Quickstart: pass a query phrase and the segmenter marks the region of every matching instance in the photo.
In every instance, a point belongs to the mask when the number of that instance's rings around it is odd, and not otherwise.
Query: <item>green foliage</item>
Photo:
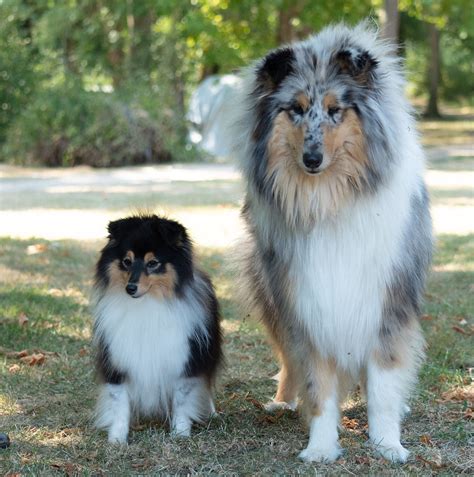
[[[161,133],[145,111],[131,108],[104,93],[85,92],[80,86],[71,83],[64,86],[44,89],[27,105],[12,125],[9,132],[9,138],[4,148],[7,156],[12,162],[53,166],[68,166],[82,164],[97,166],[109,166],[148,162],[156,162],[170,159],[170,155],[165,148],[161,138]]]
[[[440,93],[444,100],[457,100],[471,96],[474,89],[474,13],[470,0],[459,0],[455,2],[448,0],[405,0],[400,2],[401,16],[401,39],[405,44],[408,75],[409,79],[414,86],[413,92],[417,94],[423,94],[426,90],[428,79],[427,75],[430,58],[427,24],[434,24],[441,31],[441,80]]]
[[[157,140],[162,151],[172,151],[174,157],[180,160],[195,156],[195,151],[188,151],[185,115],[187,99],[197,84],[209,74],[228,73],[249,63],[280,43],[306,37],[331,22],[343,21],[352,24],[366,17],[375,17],[383,2],[379,0],[316,2],[309,0],[129,0],[81,0],[2,0],[0,8],[0,159],[57,164],[92,163],[96,165],[127,164],[167,156],[161,153],[145,154]],[[468,0],[400,0],[401,25],[410,77],[419,93],[425,90],[429,57],[423,25],[430,21],[442,29],[442,94],[449,100],[469,95],[473,88],[474,16]],[[112,126],[106,118],[113,118]],[[149,146],[140,146],[142,140]]]
[[[5,138],[6,132],[11,122],[20,112],[34,92],[36,80],[33,61],[33,55],[30,47],[31,41],[24,16],[24,10],[17,8],[15,11],[4,9],[5,16],[0,22],[0,145]]]

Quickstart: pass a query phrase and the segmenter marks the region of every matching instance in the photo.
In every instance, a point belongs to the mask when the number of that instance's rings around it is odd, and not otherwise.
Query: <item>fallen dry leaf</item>
[[[443,464],[441,462],[437,462],[432,460],[429,460],[417,454],[416,459],[426,464],[435,469],[439,469],[439,468],[443,467]]]
[[[422,315],[421,320],[426,321],[430,321],[434,319],[435,318],[431,315],[426,314]]]
[[[366,465],[370,464],[370,458],[365,456],[356,456],[355,459],[356,463],[359,464]]]
[[[359,427],[359,423],[357,419],[351,419],[346,416],[343,416],[342,419],[342,423],[345,428],[355,430],[353,429],[357,429]]]
[[[21,312],[18,317],[18,323],[20,326],[24,326],[28,324],[29,320],[29,319],[24,312]]]
[[[467,386],[455,388],[455,389],[445,392],[441,396],[443,401],[467,401],[474,402],[474,384],[472,384]]]
[[[83,357],[88,355],[89,354],[89,350],[86,348],[81,348],[78,353],[80,357]]]
[[[425,434],[420,436],[420,442],[427,445],[433,445],[433,443],[430,436],[427,434]]]
[[[455,325],[451,327],[453,330],[459,333],[467,336],[471,336],[473,334],[473,330],[471,329],[465,329],[460,327],[460,326]]]
[[[34,353],[34,354],[22,357],[20,360],[21,361],[29,365],[29,366],[40,365],[44,364],[46,357],[44,354],[40,353]]]
[[[57,462],[59,463],[54,463],[50,464],[52,468],[57,469],[63,472],[68,476],[73,475],[77,475],[79,470],[83,467],[80,466],[69,462]]]
[[[474,410],[472,408],[468,408],[465,412],[463,416],[463,419],[470,420],[474,420]]]
[[[19,365],[15,363],[16,364],[11,365],[8,369],[8,370],[11,374],[15,374],[17,372],[21,369]]]
[[[19,351],[12,351],[0,346],[0,355],[4,355],[10,358],[14,358],[19,359],[25,358],[35,354],[41,354],[45,356],[58,356],[58,352],[52,352],[39,349],[28,350],[26,349]]]
[[[246,395],[245,398],[246,401],[251,403],[252,404],[258,409],[264,409],[264,406],[259,401],[252,397],[248,395]]]

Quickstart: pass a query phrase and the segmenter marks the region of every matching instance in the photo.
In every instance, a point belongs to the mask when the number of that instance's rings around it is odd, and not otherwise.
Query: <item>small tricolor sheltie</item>
[[[177,222],[151,215],[131,217],[111,222],[108,227],[108,242],[102,251],[96,269],[94,296],[94,340],[97,351],[97,370],[102,382],[96,413],[96,426],[107,430],[109,442],[126,443],[131,419],[140,416],[156,416],[169,420],[173,434],[189,437],[193,421],[201,421],[214,412],[211,389],[221,357],[221,338],[218,303],[210,279],[194,266],[191,242],[184,227]]]
[[[365,23],[353,28],[340,25],[329,27],[307,40],[274,50],[248,70],[235,106],[238,114],[233,131],[240,163],[246,182],[246,199],[242,212],[249,234],[244,261],[245,294],[267,327],[282,364],[277,394],[269,408],[293,407],[299,399],[310,426],[309,444],[299,457],[306,461],[334,461],[340,454],[338,434],[339,406],[352,386],[359,381],[367,396],[370,441],[379,453],[389,460],[405,462],[409,453],[400,443],[400,423],[407,406],[406,401],[422,358],[424,344],[418,320],[425,279],[432,255],[432,233],[427,192],[423,179],[424,159],[410,108],[404,96],[404,81],[394,47],[381,40]]]

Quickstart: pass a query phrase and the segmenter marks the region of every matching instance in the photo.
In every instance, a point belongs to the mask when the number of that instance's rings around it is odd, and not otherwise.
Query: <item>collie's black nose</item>
[[[315,169],[319,167],[322,163],[323,161],[323,154],[320,152],[310,152],[312,153],[305,152],[303,155],[303,162],[305,166],[309,169]]]
[[[129,295],[134,295],[136,292],[138,288],[138,287],[136,284],[132,283],[128,283],[126,287],[126,290]]]

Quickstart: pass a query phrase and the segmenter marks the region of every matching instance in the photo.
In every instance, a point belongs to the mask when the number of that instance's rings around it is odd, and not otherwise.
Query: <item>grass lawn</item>
[[[275,385],[271,378],[278,370],[260,324],[239,315],[239,305],[234,300],[234,277],[227,265],[229,250],[213,228],[208,240],[201,230],[219,219],[230,215],[236,228],[241,185],[239,180],[217,179],[206,186],[173,183],[175,195],[156,190],[152,199],[178,217],[190,218],[192,235],[197,236],[197,249],[203,266],[212,276],[222,305],[227,365],[218,381],[216,401],[219,415],[206,426],[195,428],[191,440],[171,439],[163,423],[143,422],[132,429],[129,446],[120,448],[107,445],[105,434],[92,428],[90,419],[95,400],[94,376],[90,344],[91,324],[88,302],[95,260],[103,241],[96,239],[45,239],[51,222],[39,238],[0,238],[0,432],[8,432],[12,441],[10,448],[0,451],[0,475],[21,474],[113,475],[158,473],[173,474],[201,473],[235,475],[302,474],[328,473],[338,475],[473,474],[474,466],[472,458],[474,391],[471,381],[473,340],[474,236],[462,228],[439,226],[435,259],[428,287],[422,321],[428,344],[427,359],[421,373],[419,385],[411,403],[413,411],[404,424],[402,440],[412,453],[408,464],[399,466],[384,462],[365,446],[367,427],[366,407],[356,394],[348,401],[343,411],[341,442],[347,453],[332,466],[303,464],[297,460],[297,454],[307,444],[308,432],[297,414],[289,411],[268,416],[261,407],[274,393]],[[15,201],[0,194],[0,207],[6,213],[16,214],[20,229],[22,213],[40,208],[71,210],[84,209],[84,228],[87,224],[87,213],[99,210],[105,218],[126,214],[130,205],[141,205],[132,190],[127,203],[122,193],[93,199],[90,192],[64,191],[60,199],[50,193],[23,195]],[[459,214],[461,224],[473,219],[466,213],[473,204],[472,190],[462,180],[474,167],[473,159],[439,161],[431,166],[434,177],[431,187],[435,217],[438,208],[452,215]],[[446,185],[443,177],[454,180]]]

